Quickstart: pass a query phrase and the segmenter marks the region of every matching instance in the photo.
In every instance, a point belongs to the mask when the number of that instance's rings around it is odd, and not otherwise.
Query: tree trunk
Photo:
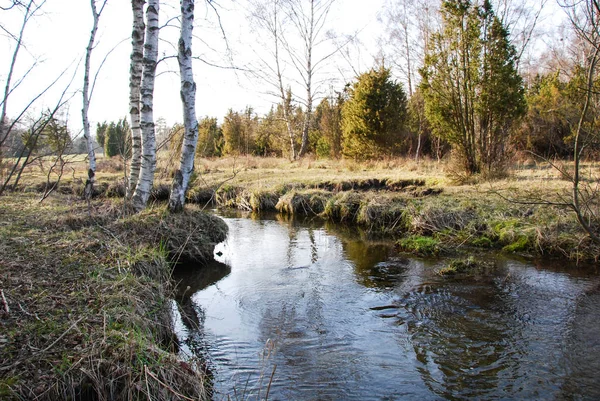
[[[192,34],[194,19],[194,0],[181,0],[181,32],[178,47],[178,58],[181,80],[181,85],[180,94],[183,105],[184,123],[185,132],[181,152],[180,167],[176,172],[172,187],[169,203],[169,208],[171,212],[181,211],[184,205],[186,192],[190,177],[194,169],[194,160],[198,136],[198,123],[195,109],[196,87],[193,76],[192,57]]]
[[[142,152],[141,167],[138,182],[132,200],[132,204],[137,211],[143,210],[146,206],[149,198],[153,183],[156,164],[156,147],[155,130],[153,114],[153,104],[154,86],[158,52],[159,26],[159,10],[160,0],[149,0],[146,15],[146,38],[144,47],[143,72],[141,88],[141,120],[140,124],[142,139]]]
[[[283,76],[281,70],[279,51],[279,43],[280,39],[279,36],[278,7],[279,3],[275,0],[273,14],[274,15],[273,34],[275,49],[275,53],[276,71],[280,96],[282,104],[282,109],[288,136],[290,143],[291,160],[295,160],[297,157],[294,139],[294,133],[291,120],[291,95],[288,97],[284,88],[283,81]]]
[[[25,9],[25,11],[18,37],[16,37],[16,45],[11,59],[4,90],[1,102],[0,121],[0,157],[2,150],[2,146],[9,136],[10,130],[7,126],[6,120],[8,99],[13,89],[11,86],[13,76],[19,52],[23,43],[24,32],[27,24],[32,15],[38,10],[41,5],[37,6],[36,5],[33,0],[30,0]],[[33,5],[33,11],[31,10]]]
[[[93,18],[93,25],[86,50],[84,73],[82,118],[84,135],[87,148],[89,169],[88,170],[88,179],[86,183],[86,188],[85,193],[92,193],[96,168],[96,160],[94,146],[94,141],[91,135],[89,118],[88,117],[91,96],[90,89],[90,83],[91,55],[94,48],[95,40],[100,16],[106,4],[106,0],[103,3],[99,11],[96,9],[96,0],[90,0],[90,2]],[[90,187],[88,191],[88,186]]]
[[[140,89],[143,71],[143,57],[145,33],[145,25],[144,21],[143,10],[146,0],[132,0],[133,21],[132,40],[132,49],[130,65],[130,101],[129,99],[130,111],[132,149],[131,162],[129,176],[129,182],[127,188],[127,198],[131,198],[136,187],[140,175],[142,142],[141,141],[140,114]]]

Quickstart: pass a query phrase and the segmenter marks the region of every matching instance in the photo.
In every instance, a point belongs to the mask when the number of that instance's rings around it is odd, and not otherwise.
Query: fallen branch
[[[0,293],[4,308],[5,313],[8,315],[10,314],[10,309],[7,301],[5,297],[4,293],[2,289],[0,289]]]

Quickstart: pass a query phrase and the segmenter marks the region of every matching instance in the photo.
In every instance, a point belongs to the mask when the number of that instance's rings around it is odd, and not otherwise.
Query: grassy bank
[[[202,171],[190,192],[190,201],[202,203],[211,200],[218,206],[236,208],[258,212],[267,211],[314,216],[339,222],[359,225],[372,235],[390,235],[397,238],[399,250],[425,255],[451,254],[476,250],[492,250],[526,255],[559,257],[577,261],[598,261],[600,250],[581,229],[573,213],[568,209],[546,204],[569,198],[570,184],[557,170],[548,164],[515,164],[504,179],[455,183],[448,164],[429,161],[418,163],[403,159],[396,159],[360,164],[351,161],[307,160],[292,162],[276,159],[238,159],[202,160],[199,164]],[[599,171],[599,165],[587,164],[585,169]]]
[[[531,160],[515,164],[508,170],[505,178],[492,181],[478,181],[476,177],[458,184],[451,164],[426,160],[419,163],[405,159],[391,159],[361,163],[348,160],[318,160],[307,158],[295,162],[274,158],[239,157],[196,161],[197,174],[193,178],[187,201],[202,206],[213,205],[257,212],[265,211],[307,215],[349,224],[358,224],[372,235],[390,235],[396,237],[400,250],[425,255],[437,255],[476,249],[490,249],[510,253],[558,257],[578,261],[598,261],[600,251],[580,228],[573,213],[568,209],[544,204],[569,199],[570,184],[557,169],[547,163],[535,163]],[[122,163],[117,160],[103,160],[97,188],[99,193],[110,197],[123,196]],[[169,194],[170,162],[163,157],[158,168],[158,181],[151,197],[154,201],[166,200]],[[59,191],[74,195],[83,186],[74,176],[65,178]],[[30,174],[31,180],[22,186],[31,191],[40,191],[40,177]],[[582,167],[592,176],[597,176],[600,166],[596,163],[588,163]],[[566,163],[560,166],[564,171],[570,171]]]
[[[89,215],[87,205],[74,195],[56,194],[40,204],[36,193],[13,193],[0,197],[0,290],[0,399],[72,400],[117,399],[145,399],[161,400],[206,399],[206,378],[201,366],[194,366],[194,361],[184,362],[178,359],[170,320],[172,284],[170,279],[173,257],[201,259],[211,255],[214,243],[222,241],[227,233],[223,221],[209,217],[192,208],[180,216],[166,214],[163,207],[152,208],[139,215],[130,215],[119,200],[96,199]]]

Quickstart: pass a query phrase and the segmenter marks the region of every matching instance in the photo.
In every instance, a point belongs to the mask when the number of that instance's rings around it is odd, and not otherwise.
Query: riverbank
[[[173,258],[203,259],[211,256],[214,244],[224,240],[227,229],[221,220],[207,215],[191,206],[181,215],[169,215],[163,207],[155,207],[136,215],[129,214],[121,200],[95,199],[90,210],[78,196],[69,194],[54,194],[40,204],[38,194],[16,192],[0,198],[0,291],[0,400],[21,399],[51,400],[136,399],[170,400],[181,399],[207,399],[208,379],[200,361],[182,361],[177,356],[177,345],[171,325],[173,283],[171,277]]]
[[[427,256],[491,250],[520,255],[564,258],[579,262],[597,262],[600,257],[600,249],[580,227],[573,212],[568,208],[554,205],[570,199],[570,182],[555,168],[548,164],[515,164],[505,178],[492,181],[457,181],[452,175],[450,165],[431,161],[416,162],[403,159],[396,159],[360,164],[350,161],[308,160],[290,162],[279,159],[201,160],[201,171],[189,194],[189,201],[257,212],[278,212],[293,215],[305,215],[355,225],[369,236],[391,236],[397,240],[399,250]],[[599,170],[596,164],[585,165],[586,171]]]
[[[237,158],[202,159],[196,160],[196,172],[192,179],[187,201],[200,207],[223,207],[255,212],[277,212],[293,215],[303,215],[353,225],[370,236],[384,235],[397,240],[399,250],[424,256],[449,255],[489,250],[534,257],[554,257],[579,262],[597,262],[600,258],[600,249],[581,228],[572,209],[556,205],[570,201],[571,183],[568,178],[569,164],[536,163],[532,160],[514,164],[502,179],[489,181],[456,176],[450,163],[425,160],[418,163],[407,159],[391,159],[359,163],[349,160],[318,160],[307,158],[293,162],[278,158],[241,157]],[[122,164],[115,160],[104,160],[97,187],[98,195],[118,198],[124,195]],[[168,200],[171,165],[164,155],[159,160],[156,184],[151,196],[152,201]],[[75,195],[83,184],[65,177],[57,191]],[[593,178],[600,172],[599,163],[588,163],[581,167]],[[40,177],[22,185],[25,190],[40,191]]]

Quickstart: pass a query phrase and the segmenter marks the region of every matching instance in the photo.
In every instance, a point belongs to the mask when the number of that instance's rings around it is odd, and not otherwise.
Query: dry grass
[[[174,352],[177,346],[172,333],[170,313],[171,308],[170,255],[176,253],[205,257],[210,243],[223,239],[223,225],[193,210],[177,216],[166,215],[162,209],[150,209],[142,216],[129,216],[121,203],[102,200],[94,201],[91,217],[85,204],[76,196],[55,194],[40,205],[34,193],[13,193],[0,199],[0,289],[4,298],[0,304],[0,400],[55,400],[59,399],[88,400],[114,399],[133,400],[142,399],[165,400],[208,399],[207,380],[200,361],[181,361]],[[195,225],[201,225],[206,231],[194,230]]]

